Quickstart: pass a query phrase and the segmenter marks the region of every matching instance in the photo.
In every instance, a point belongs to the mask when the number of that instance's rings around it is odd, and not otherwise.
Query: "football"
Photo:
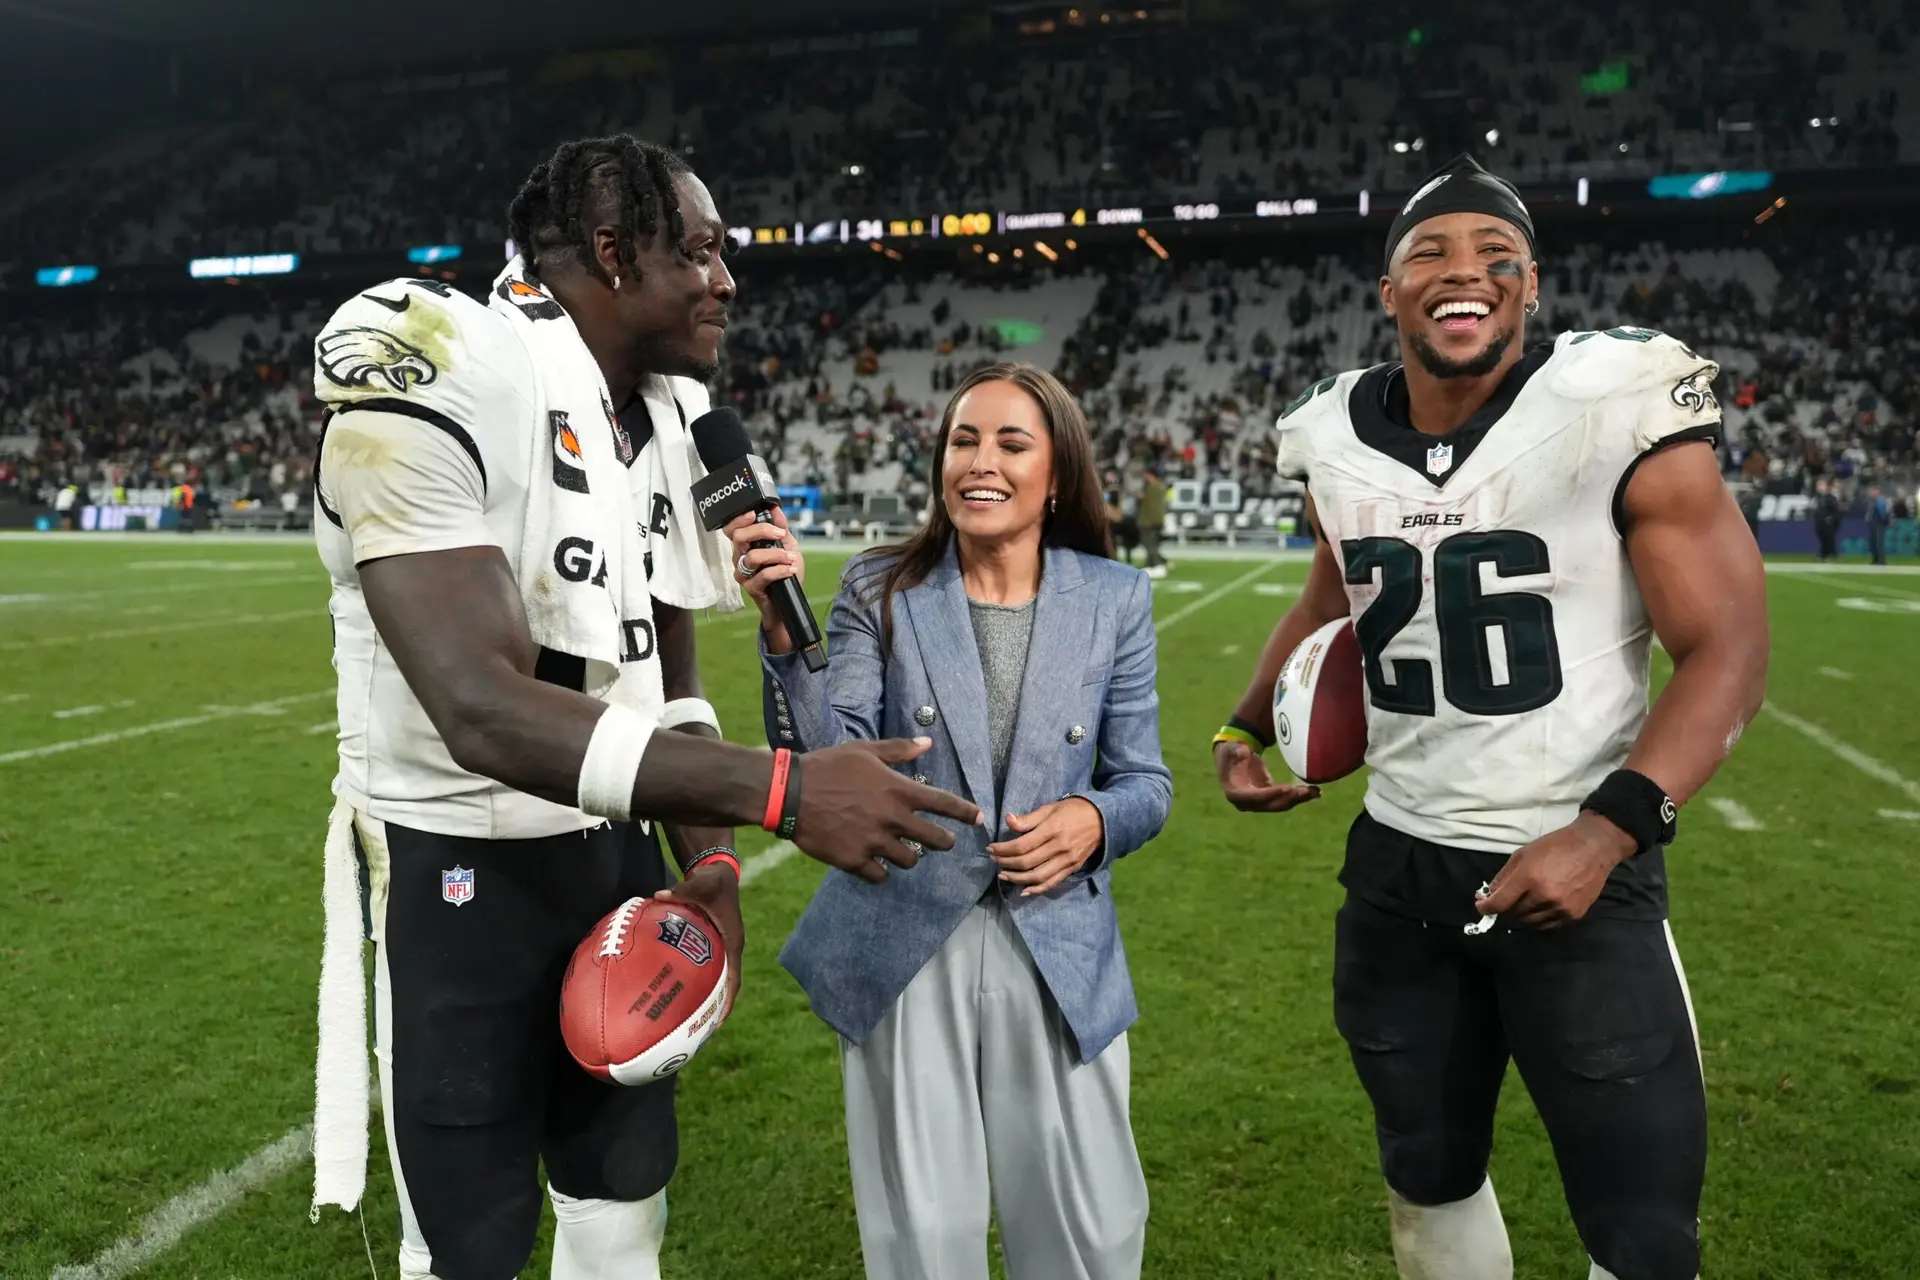
[[[685,1065],[718,1027],[727,989],[728,960],[719,931],[705,912],[689,904],[634,896],[603,918],[577,947],[563,979],[560,1015],[563,1038],[572,1057],[591,1075],[623,1085],[640,1085],[671,1075]]]
[[[1317,629],[1297,646],[1284,664],[1273,694],[1273,721],[1277,745],[1287,767],[1304,783],[1328,783],[1351,774],[1363,765],[1367,743],[1363,658],[1349,618],[1340,618]]]

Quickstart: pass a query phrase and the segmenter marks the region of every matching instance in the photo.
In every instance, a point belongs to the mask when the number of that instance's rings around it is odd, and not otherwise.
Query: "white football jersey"
[[[498,546],[517,572],[528,505],[528,483],[549,483],[545,475],[528,476],[534,434],[550,433],[533,400],[535,365],[511,319],[438,282],[401,278],[350,298],[327,322],[315,344],[315,387],[328,409],[316,474],[315,541],[330,576],[340,743],[335,791],[367,816],[434,833],[490,839],[532,838],[592,827],[603,820],[513,789],[458,767],[374,627],[361,592],[358,566],[372,559],[477,546]],[[554,551],[555,571],[578,582],[606,563],[587,538],[567,538]],[[543,650],[535,675],[578,690],[585,676],[582,659]],[[605,439],[556,437],[555,449],[609,448],[631,465],[634,448],[621,427],[608,426]],[[651,609],[645,600],[624,605],[628,612]],[[600,424],[581,422],[568,429],[585,433]],[[657,649],[635,659],[658,663]]]
[[[1619,527],[1625,487],[1640,458],[1671,443],[1718,437],[1720,410],[1710,386],[1718,367],[1671,337],[1641,328],[1569,333],[1527,355],[1475,417],[1446,436],[1423,435],[1406,424],[1406,386],[1398,364],[1346,373],[1314,385],[1278,421],[1280,474],[1306,483],[1326,536],[1342,565],[1368,687],[1367,809],[1377,820],[1408,835],[1454,847],[1506,853],[1574,819],[1580,801],[1626,758],[1646,716],[1651,631]]]

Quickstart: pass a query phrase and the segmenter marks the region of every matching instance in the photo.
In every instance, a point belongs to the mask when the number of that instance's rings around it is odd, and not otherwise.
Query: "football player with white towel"
[[[1699,1268],[1698,1209],[1706,1158],[1705,1094],[1689,995],[1667,921],[1664,850],[1675,838],[1677,810],[1711,778],[1761,704],[1769,650],[1763,568],[1754,540],[1719,476],[1714,364],[1671,337],[1637,327],[1566,333],[1530,350],[1523,338],[1539,292],[1533,223],[1516,190],[1463,155],[1419,188],[1392,224],[1379,296],[1399,333],[1401,360],[1323,380],[1303,393],[1278,420],[1280,472],[1305,483],[1318,540],[1305,592],[1272,633],[1250,687],[1213,748],[1226,797],[1243,811],[1278,812],[1318,797],[1317,789],[1272,782],[1259,753],[1272,742],[1271,701],[1278,670],[1298,642],[1324,623],[1351,615],[1366,667],[1369,789],[1348,839],[1335,941],[1334,1016],[1373,1105],[1396,1263],[1405,1280],[1507,1280],[1513,1263],[1488,1172],[1495,1105],[1510,1057],[1542,1116],[1595,1280],[1693,1280]],[[1650,645],[1656,635],[1673,661],[1674,676],[1648,712]]]
[[[892,770],[928,745],[892,740],[808,754],[803,771],[779,753],[726,744],[700,689],[690,609],[738,606],[727,538],[700,531],[689,487],[701,471],[686,425],[703,411],[735,283],[722,257],[727,235],[705,186],[673,152],[623,136],[566,143],[531,175],[508,214],[519,251],[482,303],[426,278],[388,281],[348,300],[316,339],[316,389],[328,408],[316,470],[318,550],[331,576],[341,751],[328,842],[313,1205],[356,1206],[364,1190],[368,1118],[361,918],[375,943],[375,1044],[388,1148],[402,1213],[402,1280],[509,1280],[526,1264],[540,1223],[542,1163],[556,1217],[555,1280],[647,1280],[657,1276],[667,1183],[677,1159],[671,1079],[638,1089],[599,1083],[570,1060],[559,1037],[559,984],[575,946],[602,916],[635,894],[665,893],[701,904],[717,921],[737,975],[742,938],[731,827],[750,821],[786,836],[824,863],[866,873],[953,846],[953,834],[920,813],[978,822],[978,807]],[[659,832],[680,862],[683,880],[668,891]]]

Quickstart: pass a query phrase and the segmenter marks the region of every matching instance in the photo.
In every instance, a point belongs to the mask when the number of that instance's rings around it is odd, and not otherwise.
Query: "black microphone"
[[[728,406],[709,410],[690,425],[693,442],[709,474],[693,482],[691,488],[704,529],[717,531],[737,517],[752,510],[760,523],[773,523],[772,511],[780,505],[776,485],[765,462],[752,453],[751,442],[739,413]],[[790,577],[773,582],[768,592],[776,611],[810,672],[822,671],[829,664],[819,629],[801,585]],[[757,548],[782,546],[778,540],[761,540],[750,545]]]

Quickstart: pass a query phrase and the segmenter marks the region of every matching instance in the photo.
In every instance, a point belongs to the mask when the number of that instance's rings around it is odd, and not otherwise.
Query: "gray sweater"
[[[1005,774],[1010,756],[1030,642],[1036,599],[1014,607],[969,600],[970,612],[986,688],[989,732],[996,796],[1004,790]]]

